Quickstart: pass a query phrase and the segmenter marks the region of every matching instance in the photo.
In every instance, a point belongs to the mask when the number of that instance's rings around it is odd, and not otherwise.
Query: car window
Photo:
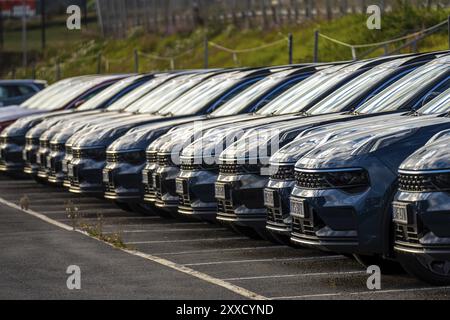
[[[9,98],[19,97],[23,95],[20,92],[18,87],[14,85],[3,85],[2,87],[3,89],[2,96],[4,99]]]
[[[0,86],[0,99],[4,99],[8,98],[8,94],[7,90],[4,86]]]
[[[21,95],[27,95],[31,94],[35,92],[35,90],[29,86],[21,85],[17,87]]]

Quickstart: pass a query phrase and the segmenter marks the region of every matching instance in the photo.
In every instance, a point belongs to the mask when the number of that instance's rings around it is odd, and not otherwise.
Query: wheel
[[[405,254],[402,253],[397,256],[400,263],[407,272],[413,276],[419,279],[432,285],[442,286],[443,285],[450,285],[450,261],[442,261],[436,260],[431,257],[427,255],[423,255]]]
[[[380,269],[382,274],[388,275],[391,274],[401,274],[406,272],[399,263],[395,261],[387,260],[379,256],[374,256],[354,254],[354,258],[363,266],[367,268],[372,265],[377,265]]]

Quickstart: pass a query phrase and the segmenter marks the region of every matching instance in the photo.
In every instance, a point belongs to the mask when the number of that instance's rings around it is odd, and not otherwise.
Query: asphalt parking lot
[[[249,239],[236,234],[222,226],[198,222],[187,222],[127,212],[117,208],[114,204],[101,199],[76,196],[57,188],[41,185],[31,180],[20,180],[0,176],[0,260],[2,264],[0,271],[0,298],[109,298],[144,299],[246,299],[250,298],[291,299],[450,299],[450,287],[431,287],[405,274],[381,276],[381,290],[373,291],[367,289],[366,282],[369,275],[358,263],[347,257],[306,249],[296,249],[285,246],[278,246],[266,241]],[[102,229],[105,234],[120,234],[129,251],[121,251],[80,233],[70,231],[71,220],[66,214],[66,203],[68,199],[72,201],[82,215],[84,222],[91,224],[98,223],[98,214],[102,215]],[[76,262],[81,264],[83,276],[88,282],[76,294],[65,287],[66,274],[58,266]],[[31,212],[27,214],[11,207],[11,203],[17,205],[25,194],[28,198]],[[36,259],[40,262],[36,270]]]

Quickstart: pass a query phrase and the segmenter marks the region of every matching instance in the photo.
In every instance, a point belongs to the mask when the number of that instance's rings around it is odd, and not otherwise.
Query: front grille
[[[72,153],[72,147],[70,146],[66,146],[66,155],[71,155]]]
[[[283,216],[281,208],[267,208],[267,220],[270,222],[282,224],[284,222],[283,220]]]
[[[118,162],[119,158],[118,160],[118,154],[114,153],[107,153],[106,156],[106,161],[109,163],[114,163]]]
[[[47,140],[40,140],[40,143],[39,144],[41,148],[49,148],[50,146],[50,142]]]
[[[40,143],[38,138],[26,138],[26,145],[29,146],[38,146]]]
[[[157,152],[151,151],[152,152],[147,152],[146,154],[146,158],[148,163],[157,163],[158,159],[157,154]]]
[[[65,150],[65,148],[64,144],[51,144],[50,146],[50,150],[56,152],[60,152]]]
[[[173,166],[174,164],[174,162],[172,160],[172,155],[170,154],[168,155],[157,155],[157,163],[161,166]]]
[[[0,144],[9,144],[24,145],[25,141],[25,138],[21,137],[0,137]]]
[[[450,191],[450,171],[449,173],[433,174],[427,174],[423,175],[417,174],[399,174],[399,190],[409,192],[429,192],[446,191]]]
[[[322,173],[315,173],[299,172],[295,172],[295,178],[297,186],[302,188],[313,189],[325,189],[330,187],[330,185],[326,182]]]
[[[396,224],[395,231],[395,235],[396,241],[405,242],[416,244],[420,244],[420,238],[416,227],[414,226],[410,226],[400,225]]]
[[[293,165],[291,166],[282,166],[278,167],[276,173],[274,173],[271,177],[271,179],[278,180],[293,180],[294,178],[294,167]]]
[[[228,175],[232,174],[259,173],[260,167],[256,164],[239,164],[235,163],[231,164],[227,163],[223,163],[219,165],[219,173],[222,174],[228,174]]]
[[[302,234],[308,236],[315,236],[315,230],[314,221],[312,220],[298,218],[300,217],[293,216],[292,219],[292,232],[295,234]]]
[[[201,164],[183,163],[181,165],[181,170],[188,171],[197,171],[202,170],[202,166]]]
[[[72,149],[72,155],[74,159],[81,159],[83,156],[83,151],[79,149]]]
[[[218,203],[218,212],[219,212],[223,215],[231,216],[235,216],[233,205],[231,201],[227,200],[218,200],[217,205]]]

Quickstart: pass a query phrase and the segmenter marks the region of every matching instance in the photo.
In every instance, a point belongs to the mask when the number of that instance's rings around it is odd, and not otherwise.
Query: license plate
[[[221,183],[216,183],[215,186],[215,197],[219,199],[226,199],[226,185]]]
[[[180,195],[186,194],[185,193],[184,181],[182,180],[177,179],[176,182],[176,193]]]
[[[52,167],[51,163],[51,159],[52,158],[48,157],[46,159],[46,166],[47,168],[51,168]]]
[[[393,220],[398,223],[403,224],[408,224],[408,206],[407,204],[395,203],[393,205]]]
[[[74,169],[72,164],[69,164],[68,167],[68,171],[67,169],[68,175],[68,176],[73,177],[74,175]]]
[[[275,205],[275,192],[271,190],[264,190],[264,202],[265,206],[270,207],[274,207]]]
[[[39,166],[41,163],[41,155],[38,154],[36,158],[36,162]]]
[[[107,183],[111,182],[109,180],[109,172],[108,170],[104,170],[103,173],[103,182]]]
[[[27,150],[24,149],[22,152],[22,159],[25,161],[29,160],[27,158]]]
[[[142,175],[142,183],[146,185],[147,185],[149,181],[148,176],[148,172],[146,172],[144,171]]]
[[[62,171],[67,173],[68,171],[68,166],[66,161],[63,161],[62,164]]]
[[[154,190],[157,190],[158,188],[158,183],[157,178],[158,180],[158,175],[155,173],[153,173],[152,178],[152,183]]]
[[[301,218],[305,218],[306,216],[305,202],[302,200],[300,200],[292,199],[290,203],[291,211],[292,214]]]

